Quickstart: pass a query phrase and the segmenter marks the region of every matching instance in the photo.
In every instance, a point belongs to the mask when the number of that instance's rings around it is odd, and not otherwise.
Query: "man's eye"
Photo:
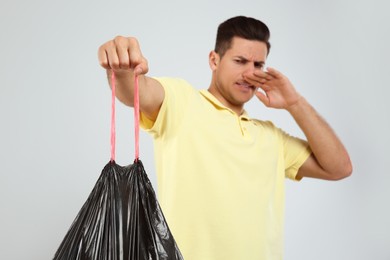
[[[245,64],[245,61],[244,60],[236,59],[235,62],[239,64]]]
[[[254,64],[255,68],[259,69],[263,69],[264,65],[263,63],[256,63]]]

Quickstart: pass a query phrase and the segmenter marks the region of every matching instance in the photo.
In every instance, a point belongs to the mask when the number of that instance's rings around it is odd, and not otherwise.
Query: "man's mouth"
[[[252,85],[247,82],[242,82],[243,81],[235,83],[242,88],[245,89],[249,89],[247,90],[251,89],[254,90],[256,89],[255,86]]]

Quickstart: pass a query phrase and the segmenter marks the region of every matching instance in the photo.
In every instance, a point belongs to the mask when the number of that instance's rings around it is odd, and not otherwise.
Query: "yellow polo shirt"
[[[158,78],[165,91],[165,97],[156,121],[152,122],[141,114],[141,126],[153,135],[158,184],[158,198],[169,226],[185,260],[282,260],[283,250],[284,195],[285,177],[294,179],[299,168],[310,155],[310,149],[305,141],[288,135],[269,122],[252,119],[245,113],[239,116],[219,102],[208,90],[196,90],[184,80],[168,78]]]

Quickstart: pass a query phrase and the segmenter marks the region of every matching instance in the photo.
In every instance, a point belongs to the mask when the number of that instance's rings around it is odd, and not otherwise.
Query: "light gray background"
[[[285,259],[315,260],[381,260],[390,259],[390,211],[389,170],[387,166],[390,154],[389,89],[389,61],[390,31],[389,4],[385,1],[336,0],[328,1],[221,1],[98,1],[0,0],[0,71],[1,75],[0,98],[0,226],[0,259],[51,259],[77,213],[86,199],[103,167],[109,161],[110,95],[104,70],[98,66],[97,49],[103,43],[117,35],[133,35],[137,37],[150,64],[150,76],[173,76],[185,78],[198,88],[207,88],[211,77],[208,65],[208,53],[213,48],[216,29],[219,23],[235,15],[253,16],[266,22],[271,30],[272,49],[267,64],[276,67],[287,75],[300,91],[332,125],[350,152],[354,165],[354,173],[350,178],[337,183],[306,179],[299,183],[287,181]],[[133,161],[133,110],[118,104],[117,131],[117,162],[123,165]],[[286,112],[266,110],[256,99],[248,104],[247,109],[253,117],[273,120],[278,126],[295,135],[303,135]],[[141,133],[141,157],[154,184],[155,180],[152,142],[150,136]]]

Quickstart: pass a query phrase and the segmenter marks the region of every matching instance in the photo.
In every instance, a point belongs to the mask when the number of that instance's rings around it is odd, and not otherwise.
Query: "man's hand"
[[[100,65],[107,70],[108,79],[112,78],[110,73],[114,72],[116,77],[116,97],[123,103],[132,107],[134,104],[134,88],[135,76],[139,75],[139,91],[140,111],[151,120],[156,120],[161,105],[164,98],[164,91],[162,86],[157,80],[145,76],[149,69],[147,60],[143,57],[137,38],[118,36],[107,42],[100,47],[98,51],[98,57]],[[107,81],[111,84],[111,80]]]
[[[117,36],[112,40],[108,41],[99,48],[98,53],[99,62],[102,67],[108,70],[113,70],[117,74],[125,73],[131,71],[132,71],[137,75],[142,74],[146,74],[149,69],[147,60],[143,56],[141,52],[139,44],[136,38],[130,37]]]
[[[300,96],[291,83],[287,77],[280,72],[275,69],[271,68],[267,68],[267,71],[256,70],[253,74],[249,75],[245,75],[245,80],[257,87],[262,89],[264,92],[260,91],[256,91],[256,95],[263,104],[268,107],[289,110],[289,108],[298,102],[300,98]]]

